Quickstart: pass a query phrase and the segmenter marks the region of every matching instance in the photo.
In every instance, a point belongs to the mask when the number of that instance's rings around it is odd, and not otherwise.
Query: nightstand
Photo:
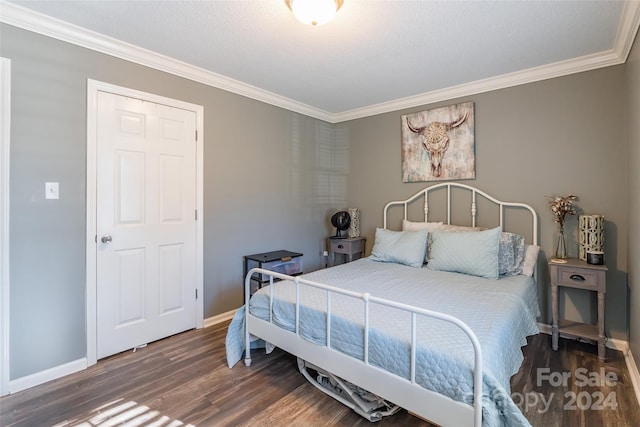
[[[603,362],[605,358],[605,350],[604,317],[606,286],[606,277],[607,267],[603,265],[592,265],[578,259],[568,259],[566,264],[549,262],[551,281],[552,315],[552,350],[558,350],[558,338],[560,334],[597,341],[598,349],[598,357]],[[559,319],[558,300],[558,287],[566,287],[587,290],[597,292],[598,309],[597,324],[587,324]]]
[[[244,279],[251,268],[260,268],[293,276],[303,274],[303,254],[284,250],[275,251],[243,256],[243,288],[244,286]],[[270,276],[268,274],[254,273],[251,278],[252,285],[251,288],[251,296],[254,292],[254,282],[256,285],[255,290],[262,288],[262,285],[270,283]],[[274,278],[274,282],[279,279]]]
[[[336,254],[343,254],[345,262],[349,262],[359,258],[364,257],[366,238],[362,237],[355,238],[335,239],[330,238],[328,239],[329,255],[329,266],[335,266],[335,258]]]

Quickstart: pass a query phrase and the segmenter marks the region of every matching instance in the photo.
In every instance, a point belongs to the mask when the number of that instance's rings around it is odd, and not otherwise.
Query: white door
[[[96,226],[97,234],[96,286],[97,306],[97,357],[102,358],[189,329],[196,327],[196,112],[98,91],[97,138]]]

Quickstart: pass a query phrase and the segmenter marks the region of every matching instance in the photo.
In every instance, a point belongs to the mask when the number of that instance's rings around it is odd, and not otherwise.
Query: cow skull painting
[[[402,116],[403,182],[411,182],[441,180],[475,179],[474,114],[474,104],[470,102]]]

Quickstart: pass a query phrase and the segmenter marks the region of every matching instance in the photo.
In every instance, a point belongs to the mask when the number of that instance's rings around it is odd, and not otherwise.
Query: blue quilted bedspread
[[[469,325],[480,341],[483,354],[483,426],[527,426],[531,425],[510,397],[509,378],[518,371],[523,359],[521,347],[526,345],[526,337],[538,333],[536,318],[539,314],[536,285],[530,277],[522,276],[501,277],[498,281],[471,276],[362,259],[351,263],[305,275],[305,279],[372,295],[452,315]],[[424,387],[463,402],[472,403],[473,387],[473,348],[467,336],[457,327],[436,319],[419,316],[417,323],[417,341],[416,382]],[[371,304],[369,363],[406,378],[410,376],[410,315],[395,309]],[[334,294],[332,298],[331,347],[356,358],[363,359],[363,301]],[[300,315],[300,335],[311,342],[326,345],[326,291],[303,287]],[[295,331],[295,285],[287,281],[274,284],[273,322],[285,329]],[[240,360],[244,351],[244,309],[240,309],[231,322],[227,336],[227,359],[230,367]],[[268,286],[255,294],[250,301],[250,310],[253,315],[268,321],[269,315]]]

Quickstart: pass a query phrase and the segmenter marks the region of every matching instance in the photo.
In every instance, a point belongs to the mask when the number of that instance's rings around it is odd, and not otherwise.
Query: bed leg
[[[246,290],[246,294],[245,297],[247,302],[244,308],[245,312],[244,323],[245,353],[244,351],[245,358],[244,363],[248,368],[251,364],[251,336],[249,332],[249,329],[247,324],[249,316],[249,300],[250,296],[249,287],[249,278],[247,278],[245,286]]]

